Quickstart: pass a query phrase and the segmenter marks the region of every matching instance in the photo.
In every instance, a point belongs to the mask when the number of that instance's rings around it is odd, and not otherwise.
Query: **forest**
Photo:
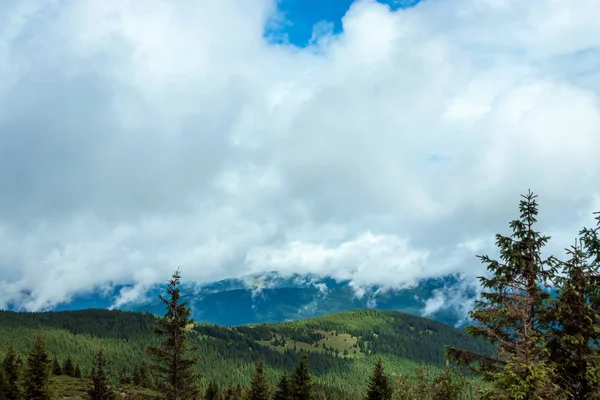
[[[174,273],[160,299],[165,307],[165,315],[102,310],[30,313],[0,311],[0,400],[99,399],[237,399],[260,400],[365,399],[371,400],[550,399],[600,399],[600,276],[600,215],[595,228],[582,228],[564,257],[542,255],[549,238],[536,230],[538,207],[535,194],[528,192],[519,203],[519,217],[510,222],[511,235],[495,235],[499,257],[478,256],[488,273],[479,278],[482,291],[470,314],[471,324],[464,331],[423,318],[396,312],[358,310],[288,323],[225,327],[193,322],[188,304],[180,298],[180,271]]]

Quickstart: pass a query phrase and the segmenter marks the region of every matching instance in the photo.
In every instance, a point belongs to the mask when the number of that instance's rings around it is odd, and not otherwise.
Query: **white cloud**
[[[278,17],[275,0],[234,0],[188,2],[111,0],[91,2],[6,1],[0,19],[0,308],[10,301],[29,309],[44,309],[76,294],[115,283],[138,283],[137,289],[163,280],[179,265],[186,279],[200,282],[276,269],[284,273],[308,272],[352,280],[357,289],[376,284],[392,287],[409,285],[419,278],[453,272],[475,275],[482,271],[474,253],[493,252],[493,233],[507,231],[507,222],[516,215],[518,195],[530,188],[540,194],[541,224],[557,239],[556,250],[567,246],[582,225],[592,225],[591,211],[598,205],[600,130],[600,74],[596,71],[600,55],[600,3],[596,0],[522,2],[515,0],[427,0],[413,8],[395,11],[373,1],[357,0],[342,20],[344,32],[334,36],[326,23],[316,28],[309,48],[270,44],[262,34]]]

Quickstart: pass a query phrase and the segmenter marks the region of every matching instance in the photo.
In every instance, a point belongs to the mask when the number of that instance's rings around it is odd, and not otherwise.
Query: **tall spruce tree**
[[[262,361],[259,361],[256,366],[254,375],[251,384],[250,391],[248,397],[249,400],[270,400],[270,395],[269,388],[264,369],[264,365]]]
[[[37,334],[34,339],[34,342],[28,356],[24,378],[25,386],[25,398],[28,400],[48,400],[52,398],[49,384],[51,373],[51,362],[45,347],[44,339],[41,334]]]
[[[67,357],[65,361],[64,362],[62,370],[64,374],[71,377],[75,377],[75,367],[71,357]]]
[[[220,400],[222,399],[222,395],[221,390],[219,385],[216,381],[212,380],[211,380],[204,394],[204,400]]]
[[[368,388],[366,399],[369,400],[392,400],[393,393],[393,389],[390,382],[388,377],[385,375],[383,365],[382,359],[383,358],[379,357],[374,367],[370,382]]]
[[[57,359],[56,356],[53,361],[52,372],[53,375],[57,376],[62,375],[62,370],[60,364]]]
[[[496,235],[496,243],[500,253],[500,261],[491,259],[487,256],[478,256],[487,267],[491,277],[479,277],[482,288],[481,299],[476,301],[474,310],[469,314],[477,324],[467,328],[470,334],[482,338],[495,344],[502,361],[495,364],[463,350],[449,348],[448,355],[460,362],[467,363],[480,360],[480,368],[487,378],[493,380],[493,385],[484,396],[488,398],[520,398],[529,400],[555,398],[560,398],[560,391],[555,382],[556,377],[548,358],[545,346],[549,329],[544,315],[550,296],[545,289],[556,274],[556,263],[553,257],[542,259],[541,251],[550,238],[542,235],[533,228],[537,221],[538,207],[535,196],[531,191],[519,202],[520,217],[510,223],[513,235],[509,236]]]
[[[290,386],[288,380],[286,373],[284,372],[281,377],[276,390],[274,394],[274,396],[273,400],[291,400]]]
[[[88,398],[91,400],[114,400],[117,398],[115,394],[112,390],[109,383],[109,374],[107,366],[107,362],[102,349],[100,348],[93,363],[91,373],[90,372],[91,385],[88,390]]]
[[[4,392],[6,396],[7,400],[20,400],[22,397],[22,390],[20,384],[22,361],[12,345],[8,350],[2,361],[2,372],[4,373],[5,381],[5,387]]]
[[[312,399],[312,383],[308,363],[308,357],[305,352],[301,357],[299,362],[294,371],[291,378],[290,390],[291,398],[293,400],[308,400]]]
[[[76,365],[74,375],[75,378],[80,378],[78,379],[82,378],[82,373],[80,368],[79,365]]]
[[[557,297],[553,301],[548,314],[551,325],[548,345],[551,360],[555,363],[560,384],[569,394],[569,399],[587,399],[599,392],[599,383],[594,373],[589,373],[596,367],[600,342],[600,328],[599,324],[600,308],[600,281],[599,277],[600,259],[598,252],[598,229],[584,229],[580,233],[580,237],[568,251],[569,260],[561,263],[562,275],[556,276],[556,285],[559,289]]]
[[[164,316],[158,319],[155,333],[164,339],[159,347],[151,347],[146,350],[153,361],[153,367],[162,380],[161,390],[165,399],[170,400],[179,400],[196,399],[200,392],[198,385],[199,376],[194,370],[199,358],[192,354],[198,348],[189,346],[188,328],[194,323],[190,316],[191,311],[186,302],[181,302],[180,287],[181,274],[177,269],[168,283],[166,291],[167,297],[159,295],[159,299],[166,306],[166,312]]]

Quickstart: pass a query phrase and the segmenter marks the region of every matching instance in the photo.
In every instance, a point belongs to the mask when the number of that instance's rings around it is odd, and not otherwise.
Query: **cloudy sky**
[[[355,286],[382,285],[396,288],[421,278],[459,272],[472,276],[483,272],[475,254],[493,253],[494,233],[508,233],[508,221],[517,215],[519,195],[531,189],[539,194],[540,228],[553,236],[556,251],[568,246],[581,226],[594,224],[592,213],[600,208],[600,0],[440,0],[376,2],[372,0],[87,0],[2,0],[0,12],[0,308],[10,304],[33,310],[51,307],[79,294],[112,284],[147,285],[165,280],[178,265],[187,280],[203,282],[267,271],[313,273],[352,280]]]

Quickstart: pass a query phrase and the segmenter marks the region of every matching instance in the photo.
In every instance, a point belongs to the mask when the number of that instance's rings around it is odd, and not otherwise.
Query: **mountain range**
[[[282,276],[276,272],[263,275],[252,275],[241,278],[232,278],[205,284],[187,283],[182,284],[182,296],[191,306],[196,321],[228,326],[234,326],[252,323],[270,323],[290,321],[316,317],[337,312],[360,309],[392,310],[430,318],[450,325],[461,326],[468,321],[467,313],[476,295],[474,283],[456,275],[424,279],[410,286],[398,289],[384,290],[380,287],[358,288],[349,281],[342,281],[310,275]],[[159,315],[163,313],[163,307],[158,298],[165,286],[157,285],[141,291],[135,285],[116,285],[75,297],[52,310],[59,311],[95,308],[106,308],[133,311],[148,311]]]

